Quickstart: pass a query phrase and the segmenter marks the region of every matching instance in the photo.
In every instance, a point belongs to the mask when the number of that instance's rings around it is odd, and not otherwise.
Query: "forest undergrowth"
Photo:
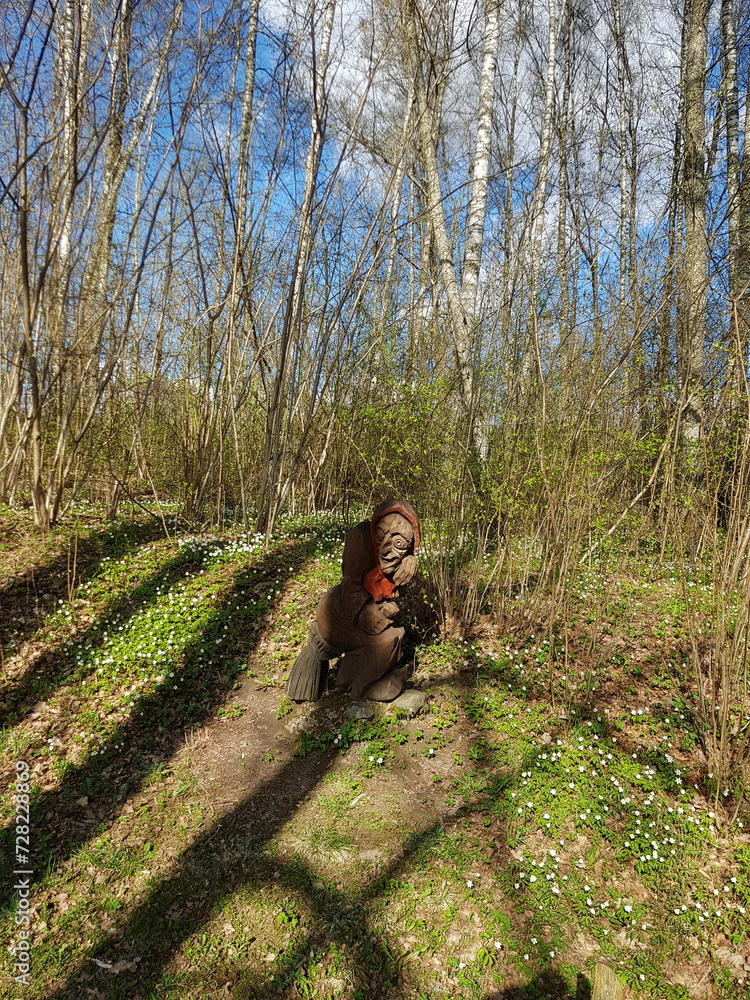
[[[23,512],[0,512],[0,578],[2,838],[2,934],[9,946],[20,943],[13,792],[19,761],[28,765],[30,793],[31,957],[28,986],[16,983],[13,952],[3,949],[0,996],[39,998],[272,997],[570,999],[589,995],[593,963],[608,961],[632,998],[731,1000],[750,995],[750,810],[746,796],[747,703],[722,701],[717,622],[719,595],[727,644],[742,633],[743,594],[717,590],[710,549],[697,561],[667,558],[628,525],[556,577],[543,578],[527,539],[473,562],[425,525],[426,541],[406,609],[413,684],[428,696],[416,718],[379,705],[371,721],[350,720],[343,696],[327,695],[316,705],[291,706],[282,690],[320,593],[339,579],[344,523],[340,514],[285,519],[269,540],[231,527],[197,533],[126,510],[117,521],[100,520],[90,508],[43,537]],[[717,768],[719,746],[731,747],[732,760]]]

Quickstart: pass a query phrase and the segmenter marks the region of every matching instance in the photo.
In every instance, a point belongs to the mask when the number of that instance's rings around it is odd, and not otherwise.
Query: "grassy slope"
[[[735,810],[706,799],[680,649],[684,604],[676,581],[582,575],[572,608],[567,662],[551,662],[549,638],[484,627],[469,638],[418,646],[416,680],[430,695],[426,712],[414,720],[386,713],[367,724],[347,720],[341,699],[291,709],[280,691],[320,592],[337,579],[342,526],[324,521],[287,525],[269,548],[237,535],[160,540],[148,525],[123,522],[54,536],[44,547],[15,515],[3,515],[0,593],[2,649],[0,763],[4,790],[11,791],[17,759],[29,762],[33,792],[31,830],[35,876],[32,982],[27,997],[384,997],[575,997],[596,956],[606,955],[634,997],[747,997],[750,842]],[[14,941],[12,802],[3,795],[0,859],[4,938]],[[5,951],[0,996],[19,996]]]

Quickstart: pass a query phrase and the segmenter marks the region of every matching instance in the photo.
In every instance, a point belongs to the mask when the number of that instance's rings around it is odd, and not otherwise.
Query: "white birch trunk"
[[[624,343],[629,339],[628,322],[628,207],[627,128],[626,65],[625,43],[623,34],[621,0],[614,0],[615,41],[617,54],[618,99],[619,184],[620,206],[619,233],[619,306],[621,333]]]
[[[685,442],[692,444],[700,437],[704,408],[701,391],[707,300],[707,256],[706,203],[707,191],[705,133],[705,89],[707,46],[707,29],[710,0],[686,0],[685,9],[686,26],[683,54],[685,104],[683,198],[685,217],[685,245],[684,276],[678,325],[678,337],[683,397],[681,436]]]
[[[453,248],[447,229],[437,156],[438,123],[440,111],[433,108],[424,71],[425,54],[419,40],[416,7],[413,0],[409,7],[408,30],[409,52],[418,105],[418,133],[427,182],[427,214],[437,255],[440,278],[445,291],[451,323],[452,337],[458,368],[461,402],[470,420],[472,443],[480,458],[486,458],[488,448],[486,430],[478,413],[478,386],[475,371],[475,334],[474,323],[486,205],[495,73],[499,38],[499,7],[495,0],[490,0],[487,10],[485,41],[480,88],[478,123],[464,262],[469,283],[462,289],[455,264]]]
[[[500,33],[500,0],[486,0],[484,43],[484,51],[480,78],[477,126],[471,188],[471,198],[468,212],[462,276],[461,296],[465,314],[473,321],[476,315],[478,290],[486,212],[495,90],[495,81]]]
[[[540,140],[539,162],[532,203],[529,242],[531,255],[530,270],[530,305],[532,324],[532,347],[540,379],[542,379],[542,348],[538,326],[537,302],[541,264],[543,232],[543,219],[549,181],[552,140],[552,122],[555,92],[555,71],[560,25],[560,19],[556,0],[549,0],[548,12],[549,16],[548,44],[544,107]],[[527,378],[530,373],[530,365],[524,360],[523,365]]]

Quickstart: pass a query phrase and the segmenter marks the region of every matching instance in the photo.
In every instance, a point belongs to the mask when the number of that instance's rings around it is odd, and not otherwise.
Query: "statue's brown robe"
[[[399,665],[404,628],[396,623],[398,608],[394,602],[399,593],[396,588],[390,598],[375,602],[365,587],[365,576],[377,565],[377,555],[373,544],[374,526],[386,513],[399,512],[408,519],[415,529],[415,547],[419,540],[419,518],[409,502],[389,500],[377,507],[371,521],[364,521],[347,532],[342,562],[342,582],[325,594],[318,605],[316,619],[320,635],[342,656],[336,679],[337,687],[350,690],[354,697],[370,696],[384,699],[397,696],[403,686],[403,680],[394,681],[392,694],[388,689],[389,685],[377,683]],[[359,615],[368,603],[374,603],[379,607],[382,627],[377,634],[371,635],[358,626]]]

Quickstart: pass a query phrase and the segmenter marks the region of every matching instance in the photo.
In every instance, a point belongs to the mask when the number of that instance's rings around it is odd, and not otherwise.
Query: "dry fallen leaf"
[[[112,965],[109,970],[110,974],[117,975],[125,971],[135,971],[139,962],[141,961],[141,957],[139,956],[131,961],[121,960]]]

